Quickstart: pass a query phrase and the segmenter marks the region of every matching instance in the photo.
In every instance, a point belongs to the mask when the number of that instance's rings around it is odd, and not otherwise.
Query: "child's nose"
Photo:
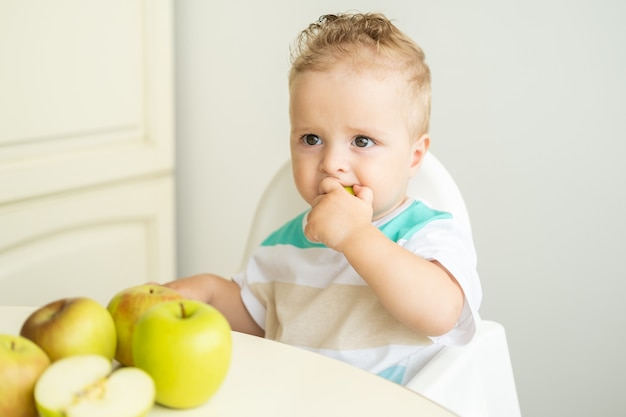
[[[333,175],[340,172],[347,172],[349,168],[349,162],[347,156],[341,149],[328,147],[322,155],[320,162],[320,170],[327,174]]]

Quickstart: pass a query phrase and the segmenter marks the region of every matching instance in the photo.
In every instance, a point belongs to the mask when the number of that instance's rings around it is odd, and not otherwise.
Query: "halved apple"
[[[66,357],[55,362],[46,369],[37,382],[34,393],[37,409],[42,417],[102,417],[106,416],[127,417],[138,417],[147,415],[154,405],[156,391],[152,378],[143,370],[133,367],[113,369],[112,362],[103,356],[90,354]]]

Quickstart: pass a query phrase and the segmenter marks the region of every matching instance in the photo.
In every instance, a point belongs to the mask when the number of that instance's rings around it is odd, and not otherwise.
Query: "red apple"
[[[115,352],[117,339],[114,322],[106,308],[93,299],[82,297],[75,298],[65,298],[50,303],[33,312],[22,325],[20,335],[33,341],[46,352],[52,362],[67,356],[82,354],[99,354],[109,359],[113,358]]]
[[[156,284],[144,284],[125,289],[116,294],[109,302],[107,308],[114,321],[116,329],[118,341],[115,358],[121,364],[127,366],[133,366],[132,349],[132,341],[135,324],[143,313],[149,308],[155,305],[166,301],[179,300],[183,298],[179,293],[172,289]]]
[[[35,383],[51,362],[45,352],[33,342],[25,338],[16,335],[0,334],[0,416],[25,417],[38,417],[33,394]]]

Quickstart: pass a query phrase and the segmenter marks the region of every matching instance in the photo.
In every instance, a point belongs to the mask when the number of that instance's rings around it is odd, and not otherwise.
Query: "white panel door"
[[[0,305],[26,305],[37,306],[63,297],[88,296],[104,304],[120,289],[150,281],[162,282],[174,278],[173,247],[174,238],[172,205],[173,191],[171,180],[167,178],[157,178],[84,191],[25,201],[0,207]]]
[[[1,0],[0,8],[0,203],[136,176],[172,170],[173,162],[173,135],[172,6],[169,0],[61,0],[49,1],[27,0]]]
[[[39,305],[62,297],[89,296],[105,304],[118,290],[147,281],[166,281],[174,278],[175,265],[173,168],[174,124],[173,97],[173,17],[171,0],[0,0],[0,305]]]

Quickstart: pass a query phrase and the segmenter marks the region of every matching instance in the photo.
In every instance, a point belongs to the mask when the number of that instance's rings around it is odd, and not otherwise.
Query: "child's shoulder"
[[[428,204],[419,200],[411,199],[395,211],[378,226],[383,233],[392,240],[397,242],[402,239],[408,239],[424,227],[434,221],[441,220],[452,219],[451,213],[431,208]]]

